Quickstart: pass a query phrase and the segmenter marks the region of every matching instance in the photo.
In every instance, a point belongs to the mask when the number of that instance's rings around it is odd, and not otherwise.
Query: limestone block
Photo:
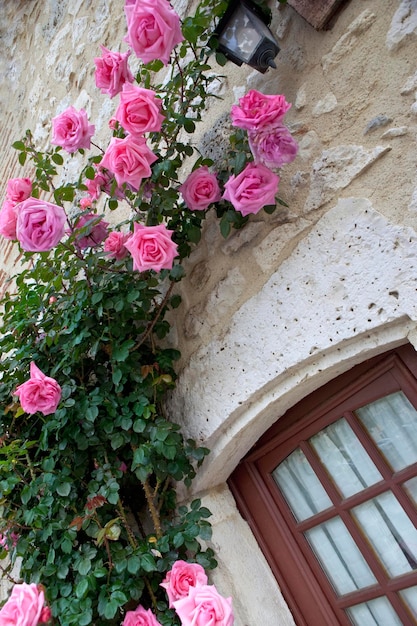
[[[403,126],[399,127],[394,127],[389,129],[382,134],[381,138],[384,139],[396,137],[400,137],[406,135],[408,132],[408,127],[406,126]]]
[[[234,309],[237,301],[244,291],[246,282],[238,267],[230,269],[225,278],[218,283],[216,287],[206,300],[199,303],[190,309],[186,316],[184,327],[184,332],[187,338],[193,338],[200,334],[204,329],[206,331],[227,319],[230,315],[230,311]]]
[[[309,161],[314,155],[318,153],[321,148],[322,144],[318,134],[312,130],[304,134],[298,143],[299,147],[297,158],[305,161]]]
[[[342,145],[323,151],[320,157],[313,165],[311,175],[311,183],[309,195],[304,207],[304,211],[308,212],[322,206],[328,201],[333,198],[336,191],[346,188],[351,182],[366,170],[377,160],[391,149],[390,147],[378,146],[368,152],[363,146],[357,145]]]
[[[226,485],[208,494],[203,494],[202,503],[212,512],[213,536],[210,545],[214,547],[219,566],[211,573],[210,578],[223,595],[232,597],[235,615],[235,626],[253,626],[261,624],[268,626],[295,626],[293,618],[283,598],[277,583],[246,521],[244,521],[238,511],[234,499]]]
[[[297,110],[302,110],[300,109],[304,108],[307,103],[307,101],[306,84],[303,84],[299,89],[297,93],[294,105]]]
[[[287,245],[301,232],[310,225],[308,221],[304,219],[299,219],[293,223],[278,226],[268,234],[258,246],[253,249],[253,255],[256,261],[265,273],[277,268]]]
[[[251,242],[259,233],[263,227],[263,222],[258,222],[252,221],[246,225],[243,229],[237,231],[230,235],[226,241],[222,246],[222,252],[227,255],[230,255],[236,252],[243,246]]]
[[[377,129],[385,126],[392,122],[392,119],[385,115],[378,115],[369,121],[364,131],[364,134],[367,134],[376,130]]]
[[[326,94],[324,98],[316,103],[313,109],[312,113],[314,117],[318,117],[322,115],[330,112],[334,110],[337,106],[337,100],[335,94],[331,93]]]
[[[405,43],[405,41],[411,38],[415,38],[417,34],[417,0],[402,0],[399,7],[393,17],[386,39],[386,45],[389,51],[393,51],[397,49]]]
[[[417,71],[416,73],[408,78],[406,82],[400,90],[400,94],[403,95],[407,95],[411,93],[417,89]]]
[[[376,15],[371,12],[370,10],[366,9],[350,24],[346,32],[336,43],[328,54],[324,55],[321,63],[324,71],[326,71],[332,66],[336,65],[345,60],[346,56],[357,44],[358,38],[366,32],[372,25],[376,19]]]

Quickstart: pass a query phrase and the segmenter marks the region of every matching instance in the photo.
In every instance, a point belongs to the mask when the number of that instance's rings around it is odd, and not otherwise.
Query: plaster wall
[[[196,140],[200,148],[214,159],[221,154],[228,129],[229,106],[252,87],[267,93],[284,93],[293,106],[285,118],[300,146],[298,158],[283,170],[279,192],[290,208],[281,207],[270,217],[263,212],[251,217],[248,227],[223,240],[213,219],[208,219],[202,243],[186,264],[187,276],[181,287],[183,300],[175,336],[170,337],[182,350],[178,387],[168,408],[182,419],[184,431],[212,449],[194,485],[194,495],[198,493],[213,512],[213,543],[221,565],[213,576],[223,593],[235,596],[236,626],[290,626],[293,622],[274,579],[245,521],[240,517],[225,481],[259,436],[295,402],[354,364],[406,341],[417,345],[416,319],[417,209],[416,136],[417,124],[417,0],[349,0],[327,31],[316,32],[291,7],[272,4],[274,29],[281,46],[276,69],[263,75],[228,64],[219,100],[210,106],[203,130]],[[117,105],[95,89],[93,57],[100,55],[99,44],[125,51],[123,0],[0,0],[0,172],[0,195],[2,200],[8,178],[31,174],[19,167],[11,144],[30,127],[41,146],[49,143],[51,118],[71,104],[85,108],[96,125],[96,141],[105,145],[109,137],[107,122]],[[0,280],[13,269],[17,254],[9,242],[0,241]],[[76,159],[69,161],[67,174],[76,169]]]

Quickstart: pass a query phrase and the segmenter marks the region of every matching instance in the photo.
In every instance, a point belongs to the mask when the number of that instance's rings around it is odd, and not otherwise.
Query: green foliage
[[[167,391],[175,387],[175,364],[180,352],[161,344],[171,329],[166,315],[179,307],[182,300],[174,288],[184,275],[182,261],[200,241],[206,211],[188,211],[179,195],[179,173],[187,159],[196,158],[194,168],[210,164],[187,139],[202,119],[212,85],[221,78],[212,72],[209,43],[213,20],[224,12],[226,2],[203,0],[192,17],[187,17],[182,25],[185,38],[162,80],[160,60],[140,66],[136,79],[142,86],[156,90],[162,100],[165,119],[161,133],[152,133],[148,140],[159,159],[152,165],[152,176],[137,193],[125,187],[123,200],[116,195],[116,181],[111,182],[105,208],[117,212],[120,202],[127,202],[134,218],[115,227],[132,229],[136,221],[149,225],[167,224],[178,247],[178,260],[171,270],[139,272],[132,270],[132,261],[117,261],[94,248],[80,249],[73,228],[82,212],[77,205],[102,158],[102,152],[84,156],[84,165],[77,180],[58,184],[59,167],[66,164],[59,146],[42,152],[36,148],[31,131],[14,144],[21,166],[29,162],[34,172],[32,196],[39,197],[45,193],[66,210],[70,227],[68,237],[49,252],[35,253],[22,252],[23,267],[4,298],[0,343],[2,358],[0,364],[0,473],[1,533],[6,537],[18,534],[17,544],[10,543],[11,566],[18,556],[23,558],[21,574],[26,581],[43,583],[53,615],[62,626],[119,624],[124,613],[139,604],[152,609],[163,626],[180,623],[168,604],[161,582],[176,559],[195,561],[207,569],[217,567],[213,552],[200,544],[211,537],[210,512],[195,499],[189,507],[177,505],[177,482],[189,486],[209,451],[190,439],[184,440],[179,425],[166,418],[163,406]],[[61,403],[52,415],[26,415],[13,395],[17,386],[27,380],[31,361],[61,385]],[[221,183],[242,171],[250,157],[246,133],[238,129],[231,134],[230,147],[218,176]],[[249,221],[223,199],[215,207],[223,237]],[[88,235],[93,225],[90,220],[80,234]],[[123,137],[126,133],[118,126],[113,135]]]

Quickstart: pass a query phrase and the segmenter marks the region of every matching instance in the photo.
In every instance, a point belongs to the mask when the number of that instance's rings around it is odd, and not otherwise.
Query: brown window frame
[[[349,595],[338,599],[319,564],[301,533],[305,522],[298,525],[270,473],[276,466],[304,441],[341,417],[362,406],[398,390],[402,390],[417,410],[417,352],[409,344],[361,364],[332,381],[297,404],[275,423],[241,462],[229,479],[229,485],[242,515],[249,523],[267,559],[298,626],[317,624],[321,626],[352,626],[343,609],[348,603]],[[417,585],[417,569],[413,572],[389,581],[377,575],[379,586],[372,587],[355,594],[355,603],[369,600],[383,593],[391,599],[399,597],[394,593],[406,580],[412,585]],[[415,463],[411,468],[394,473],[392,479],[383,473],[385,481],[367,489],[368,497],[374,497],[387,487],[397,490],[397,485],[417,474],[417,468]],[[394,606],[406,626],[416,625],[415,620],[399,600]],[[360,495],[344,499],[341,513],[348,525],[353,524],[346,511],[360,501]],[[416,507],[401,493],[401,502],[409,514],[416,519]],[[359,547],[364,554],[372,552],[365,538],[359,538]],[[326,511],[315,516],[317,523],[326,519]],[[296,525],[298,534],[294,532]]]

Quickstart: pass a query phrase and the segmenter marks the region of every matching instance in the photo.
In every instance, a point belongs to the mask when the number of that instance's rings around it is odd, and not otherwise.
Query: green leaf
[[[79,573],[83,576],[84,576],[90,572],[91,568],[91,563],[90,559],[86,558],[82,558],[79,562],[77,568]]]
[[[85,177],[90,180],[94,180],[96,174],[96,170],[92,166],[88,166],[85,170]]]
[[[231,225],[229,221],[227,220],[225,216],[223,216],[220,222],[220,230],[221,234],[225,239],[229,236],[231,229]]]
[[[79,599],[83,597],[87,594],[89,586],[87,577],[80,580],[76,586],[75,590],[75,594],[78,599],[79,597]]]
[[[135,341],[133,339],[129,339],[123,343],[119,346],[113,346],[112,357],[115,361],[125,361],[129,355],[130,349],[135,345]]]
[[[216,61],[221,67],[225,66],[228,60],[226,56],[222,53],[218,51],[215,53]]]
[[[186,132],[191,134],[195,132],[195,127],[196,129],[195,123],[192,119],[186,118],[184,121],[184,128]]]
[[[139,557],[134,555],[134,556],[128,558],[127,563],[127,568],[130,574],[136,574],[139,570],[141,565],[141,561]]]
[[[118,386],[121,380],[123,375],[122,370],[119,369],[119,368],[115,368],[113,369],[112,378],[113,384],[116,386]]]
[[[64,160],[62,156],[58,153],[54,153],[51,158],[54,163],[58,165],[62,165],[64,162]]]
[[[57,485],[56,490],[59,495],[63,497],[65,497],[69,495],[71,491],[71,484],[68,482],[62,482]]]
[[[104,611],[104,617],[109,620],[113,619],[119,607],[118,603],[114,600],[110,600],[105,604]]]
[[[150,554],[145,554],[141,556],[141,565],[145,572],[149,572],[156,571],[157,567],[156,568],[156,563],[154,557]]]
[[[25,144],[21,141],[15,141],[12,145],[13,148],[21,151],[26,149],[26,148]]]
[[[23,166],[25,164],[27,157],[27,153],[25,152],[20,152],[18,158],[19,163]]]

